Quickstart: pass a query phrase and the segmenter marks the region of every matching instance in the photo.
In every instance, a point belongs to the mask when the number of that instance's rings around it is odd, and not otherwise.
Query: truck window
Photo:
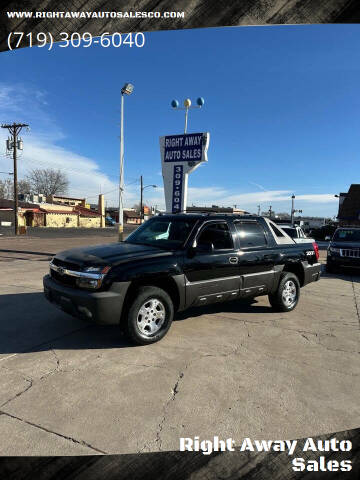
[[[269,222],[270,227],[274,233],[277,237],[284,237],[283,233],[272,223]]]
[[[212,243],[215,250],[233,249],[233,242],[231,234],[227,222],[221,223],[211,223],[205,226],[201,232],[197,240],[197,244],[205,244]]]
[[[265,232],[262,226],[256,222],[235,222],[235,226],[237,230],[241,248],[256,247],[262,247],[267,245],[267,241],[266,239]]]

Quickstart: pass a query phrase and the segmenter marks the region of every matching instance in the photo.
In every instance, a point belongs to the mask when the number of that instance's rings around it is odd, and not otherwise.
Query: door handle
[[[229,257],[229,263],[233,264],[237,264],[238,262],[238,257]]]

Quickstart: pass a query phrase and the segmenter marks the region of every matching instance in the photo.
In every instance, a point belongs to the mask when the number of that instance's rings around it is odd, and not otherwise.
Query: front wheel
[[[284,273],[281,278],[279,284],[277,291],[273,294],[269,294],[269,299],[270,303],[275,310],[285,312],[293,310],[296,306],[299,300],[300,294],[300,284],[298,278],[295,274],[291,273]]]
[[[174,308],[173,303],[169,295],[163,290],[157,287],[148,286],[140,287],[129,309],[127,319],[127,332],[132,341],[139,345],[144,345],[154,343],[162,339],[168,331],[172,322],[174,314]]]

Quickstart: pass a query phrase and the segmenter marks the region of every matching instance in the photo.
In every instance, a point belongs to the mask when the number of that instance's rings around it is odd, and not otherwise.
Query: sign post
[[[160,137],[160,147],[164,185],[166,208],[167,212],[177,213],[186,212],[188,183],[188,175],[200,166],[200,164],[207,161],[207,153],[210,137],[209,132],[203,133],[195,133]]]

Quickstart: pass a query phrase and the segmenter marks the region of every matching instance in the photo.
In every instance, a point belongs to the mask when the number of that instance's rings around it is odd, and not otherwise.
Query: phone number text
[[[60,40],[55,40],[53,35],[49,32],[30,33],[18,32],[11,32],[8,36],[7,42],[9,50],[13,50],[22,47],[33,47],[46,48],[50,51],[55,43],[62,48],[70,47],[77,48],[81,47],[88,48],[95,44],[105,48],[112,47],[118,48],[121,47],[131,47],[142,48],[145,44],[145,36],[142,32],[121,34],[117,32],[113,33],[106,32],[99,36],[93,36],[90,32],[85,32],[81,34],[76,32],[72,33],[62,32],[59,34]]]

